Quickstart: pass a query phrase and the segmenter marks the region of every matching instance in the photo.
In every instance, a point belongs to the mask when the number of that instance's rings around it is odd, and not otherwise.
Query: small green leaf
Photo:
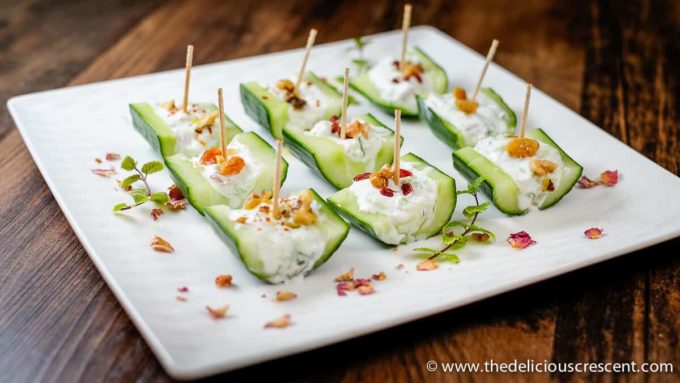
[[[470,218],[476,214],[478,214],[486,210],[490,204],[488,201],[478,205],[467,206],[463,211],[463,214],[468,218]]]
[[[117,212],[120,211],[128,206],[126,203],[119,203],[113,207],[113,212]]]
[[[133,158],[128,155],[123,159],[121,163],[121,167],[125,170],[130,171],[134,170],[137,164],[137,163]]]
[[[458,255],[451,253],[446,252],[439,255],[438,259],[440,262],[444,262],[459,263],[460,259]]]
[[[488,230],[476,225],[470,225],[468,228],[468,232],[471,233],[481,233],[486,234],[490,237],[490,241],[495,241],[496,237],[494,233]]]
[[[414,251],[424,253],[434,254],[438,251],[433,249],[421,247],[420,248],[416,248],[412,250]]]
[[[469,183],[467,189],[470,194],[472,194],[477,193],[480,187],[485,180],[485,178],[483,177],[478,177],[476,180],[471,183]]]
[[[454,243],[461,242],[466,242],[465,238],[461,235],[442,235],[442,242],[445,244],[450,245]]]
[[[142,166],[141,171],[146,174],[150,174],[158,172],[162,170],[163,170],[164,166],[160,161],[151,161],[146,163]]]
[[[131,191],[131,194],[135,203],[137,204],[141,204],[146,202],[149,200],[149,196],[147,196],[146,191],[145,189],[135,189]]]
[[[127,177],[122,181],[121,182],[121,186],[123,189],[127,189],[133,184],[137,181],[141,179],[139,174],[134,174],[132,175]]]
[[[160,203],[165,203],[169,201],[169,196],[164,192],[156,192],[151,194],[150,199],[155,202]]]
[[[449,231],[454,228],[461,227],[467,227],[468,223],[466,222],[454,220],[446,224],[442,229],[442,234],[448,234]]]
[[[352,59],[352,63],[357,66],[360,67],[364,67],[368,65],[368,60],[364,59]]]
[[[355,48],[360,51],[362,51],[364,47],[370,43],[371,41],[361,36],[357,37],[356,36],[353,40],[355,45]]]

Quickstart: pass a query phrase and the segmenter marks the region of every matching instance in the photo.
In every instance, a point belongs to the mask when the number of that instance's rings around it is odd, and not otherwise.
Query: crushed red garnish
[[[404,196],[405,196],[413,192],[413,188],[411,184],[409,183],[405,183],[401,185],[401,189]]]
[[[164,213],[165,212],[161,209],[156,208],[151,210],[150,214],[153,220],[156,221],[160,218],[158,217]]]
[[[591,239],[598,239],[602,237],[603,233],[603,229],[594,227],[588,229],[584,231],[585,236]]]
[[[380,189],[380,194],[387,197],[393,197],[394,195],[394,191],[389,188],[384,187]]]
[[[218,275],[215,279],[215,283],[218,287],[227,288],[232,286],[232,276],[228,274],[224,275]]]
[[[179,286],[177,290],[182,293],[187,293],[189,290],[187,286],[181,286],[180,288]]]
[[[616,170],[607,170],[600,174],[600,184],[611,187],[612,186],[616,185],[618,181],[618,171]]]
[[[112,152],[108,152],[110,153],[106,153],[105,158],[109,161],[114,161],[120,159],[120,154]]]
[[[371,174],[370,172],[365,172],[367,173],[362,173],[355,176],[353,180],[356,181],[364,180],[369,178]]]
[[[405,177],[409,177],[413,175],[412,172],[406,169],[399,168],[399,175],[401,178]]]
[[[185,198],[178,186],[174,183],[169,189],[168,194],[170,199],[173,200],[181,200],[185,199]]]
[[[526,231],[522,231],[515,233],[511,233],[507,240],[506,240],[513,248],[518,249],[523,249],[531,245],[536,243]]]

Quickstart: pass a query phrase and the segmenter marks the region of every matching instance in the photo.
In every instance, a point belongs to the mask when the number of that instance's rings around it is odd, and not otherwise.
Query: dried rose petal
[[[170,245],[171,244],[162,238],[163,237],[158,236],[154,236],[150,244],[151,248],[157,251],[170,253],[174,252],[174,248]]]
[[[369,295],[374,293],[375,291],[372,286],[373,285],[363,285],[358,288],[359,295]]]
[[[353,266],[350,270],[336,277],[335,280],[337,282],[343,282],[352,281],[354,278],[354,268]]]
[[[387,277],[385,273],[383,272],[378,273],[380,274],[376,274],[372,275],[372,279],[374,280],[381,281],[387,279]]]
[[[398,270],[400,270],[404,268],[406,266],[403,264],[398,264],[395,268]]]
[[[225,317],[229,306],[225,304],[224,306],[214,308],[209,306],[205,306],[210,316],[214,319],[221,319]]]
[[[434,270],[439,268],[439,263],[434,260],[430,259],[426,259],[418,264],[417,266],[417,270],[420,271],[429,271]]]
[[[401,189],[404,196],[405,196],[413,192],[413,188],[411,184],[409,183],[405,183],[401,185]]]
[[[347,294],[347,290],[338,288],[337,290],[336,288],[336,291],[339,297],[340,296],[346,296]]]
[[[356,287],[371,285],[372,282],[368,279],[363,278],[359,278],[353,281],[354,288],[358,288]]]
[[[585,236],[591,239],[599,239],[603,234],[603,229],[594,227],[588,229],[584,231]]]
[[[218,287],[227,288],[232,286],[232,276],[228,274],[224,275],[218,275],[215,280],[215,283]]]
[[[110,153],[106,153],[105,158],[109,161],[114,161],[120,159],[120,154],[112,152],[108,152]]]
[[[187,293],[189,291],[188,287],[184,286],[180,287],[177,290],[182,293]]]
[[[380,189],[380,194],[387,197],[393,197],[394,193],[394,191],[388,188],[384,187]]]
[[[527,232],[521,231],[517,233],[513,233],[508,237],[507,241],[513,248],[518,249],[523,249],[531,245],[536,243]]]
[[[367,173],[363,173],[356,175],[353,179],[354,181],[358,181],[363,180],[369,178],[371,174],[370,172],[365,172]]]
[[[164,211],[163,210],[156,208],[151,210],[150,214],[153,220],[156,221],[160,218],[158,217],[164,213]]]
[[[288,314],[283,315],[283,316],[276,319],[265,324],[264,328],[275,328],[282,329],[287,327],[291,324],[290,323],[291,316]]]
[[[168,188],[168,195],[170,199],[174,201],[181,200],[185,199],[185,198],[181,190],[177,185],[173,184],[172,186]]]
[[[608,170],[601,173],[600,178],[600,184],[611,187],[617,184],[619,176],[618,175],[618,171],[616,170]]]
[[[578,183],[579,187],[586,189],[591,188],[596,186],[600,184],[596,181],[591,179],[584,175],[579,179]]]
[[[177,297],[176,295],[176,300],[183,302],[187,301],[188,299],[188,298],[184,296],[178,295]]]
[[[114,167],[112,165],[110,168],[106,169],[101,168],[91,169],[91,172],[96,175],[107,178],[117,173]]]
[[[297,298],[297,294],[293,292],[289,291],[277,291],[276,296],[276,301],[282,302],[287,301],[293,300],[293,299]]]

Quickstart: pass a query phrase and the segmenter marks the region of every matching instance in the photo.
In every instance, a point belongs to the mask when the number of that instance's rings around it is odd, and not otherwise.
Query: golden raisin
[[[218,148],[212,147],[213,148],[209,148],[203,152],[199,160],[201,164],[206,165],[213,164],[217,163],[217,156],[221,156],[222,155],[222,151]]]
[[[350,138],[354,138],[362,134],[365,138],[368,138],[368,125],[358,120],[355,120],[347,126],[346,137]]]
[[[475,113],[479,105],[476,101],[464,99],[456,99],[455,103],[459,110],[463,111],[466,114],[470,114]]]
[[[551,161],[547,160],[535,159],[530,162],[532,171],[535,176],[543,176],[551,173],[557,168],[557,164]]]
[[[196,123],[195,128],[195,132],[200,133],[204,128],[208,127],[212,127],[215,121],[218,116],[218,112],[214,112],[206,114]]]
[[[423,73],[424,71],[424,67],[419,63],[414,63],[410,61],[406,61],[402,63],[401,67],[402,73],[405,78],[408,78],[415,75],[419,75]]]
[[[245,166],[245,162],[242,157],[236,156],[231,156],[225,161],[220,164],[219,173],[224,176],[229,176],[238,174],[242,171]]]
[[[316,216],[312,210],[308,209],[299,209],[294,211],[293,218],[294,222],[303,225],[308,226],[316,224]]]
[[[290,80],[286,79],[282,79],[277,82],[276,85],[277,88],[287,92],[293,92],[295,89],[295,84]]]
[[[534,156],[539,149],[539,145],[538,141],[529,138],[521,137],[514,137],[507,146],[506,149],[509,156],[515,158],[525,158]]]
[[[460,87],[455,87],[453,91],[453,95],[456,100],[467,100],[466,90]]]
[[[541,190],[551,192],[555,190],[553,182],[548,178],[545,178],[542,182],[541,186]]]
[[[165,109],[170,112],[174,110],[176,108],[175,105],[175,101],[173,100],[169,100],[158,105],[162,108]]]
[[[386,187],[388,183],[387,178],[383,177],[382,177],[378,174],[375,173],[370,176],[370,181],[373,186],[380,189]]]

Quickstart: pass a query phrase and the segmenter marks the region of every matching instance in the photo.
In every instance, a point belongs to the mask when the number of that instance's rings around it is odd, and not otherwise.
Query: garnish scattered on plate
[[[526,248],[531,245],[536,243],[526,231],[522,231],[515,233],[511,233],[508,238],[507,241],[513,248],[521,250]]]
[[[288,327],[290,324],[291,317],[289,314],[285,314],[285,315],[266,323],[264,327],[267,328],[275,328],[282,329]]]
[[[215,279],[215,285],[221,288],[228,288],[232,286],[232,275],[228,274],[224,275],[218,275]]]
[[[289,301],[294,299],[297,298],[297,294],[293,292],[289,291],[277,291],[275,301],[280,302]]]
[[[229,307],[226,303],[225,305],[218,307],[214,308],[210,306],[206,306],[206,308],[210,316],[214,319],[221,319],[226,317],[228,308]]]
[[[161,237],[157,235],[152,239],[152,240],[150,245],[152,249],[157,250],[155,251],[170,253],[174,252],[174,249],[170,243]]]
[[[586,230],[585,229],[584,235],[590,239],[598,239],[602,237],[603,235],[603,229],[594,227]]]
[[[586,189],[594,187],[600,185],[611,187],[615,186],[618,182],[619,176],[618,170],[606,170],[600,174],[600,176],[598,180],[591,179],[584,175],[579,179],[578,183],[580,188],[584,188]]]

